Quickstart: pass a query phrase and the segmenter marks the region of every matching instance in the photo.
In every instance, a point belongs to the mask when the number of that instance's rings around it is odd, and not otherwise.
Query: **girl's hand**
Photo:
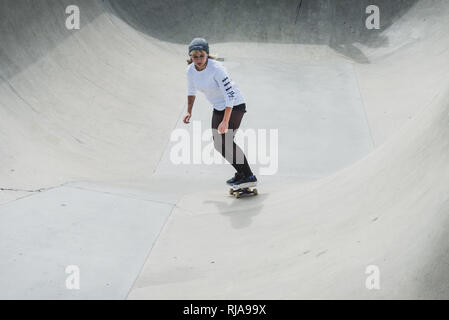
[[[190,123],[191,113],[187,113],[184,118],[183,121],[185,124],[189,124]]]
[[[227,132],[228,130],[228,122],[224,121],[223,121],[219,124],[218,128],[218,132],[219,134],[223,134]]]

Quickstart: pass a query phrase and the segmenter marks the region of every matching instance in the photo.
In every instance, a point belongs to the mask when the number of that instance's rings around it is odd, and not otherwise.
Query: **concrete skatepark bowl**
[[[445,299],[449,298],[448,248],[449,180],[449,2],[444,0],[358,1],[354,0],[250,1],[222,1],[64,0],[58,1],[0,0],[0,299]],[[194,133],[196,126],[181,123],[186,109],[185,75],[188,43],[195,37],[205,37],[243,92],[248,108],[241,130],[277,130],[276,171],[269,175],[259,174],[267,163],[253,162],[259,181],[259,196],[243,199],[230,198],[224,183],[233,173],[230,164],[172,163],[172,133],[178,130]],[[210,126],[211,108],[203,96],[198,95],[192,118],[204,130]],[[68,6],[79,7],[80,29],[67,28]],[[379,29],[369,29],[367,7],[374,4],[379,8]],[[79,288],[69,288],[74,269],[78,271]],[[377,286],[368,285],[375,273]]]

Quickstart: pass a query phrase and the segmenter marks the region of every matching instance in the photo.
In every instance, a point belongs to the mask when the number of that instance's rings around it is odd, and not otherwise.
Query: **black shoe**
[[[252,176],[241,178],[243,179],[238,180],[232,184],[232,187],[235,188],[246,188],[255,187],[257,184],[257,180],[256,176],[252,175]]]
[[[244,174],[243,173],[239,173],[237,172],[234,177],[226,181],[226,182],[228,185],[232,185],[237,181],[243,178],[244,178]]]

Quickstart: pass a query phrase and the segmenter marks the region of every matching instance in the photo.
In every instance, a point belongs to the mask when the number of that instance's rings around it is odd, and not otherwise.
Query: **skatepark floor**
[[[348,1],[332,8],[323,1],[305,1],[298,12],[297,2],[287,1],[273,8],[269,1],[260,1],[257,11],[250,2],[239,3],[230,30],[223,30],[222,25],[227,18],[220,3],[201,1],[173,6],[163,1],[75,1],[39,2],[3,0],[0,4],[0,241],[0,299],[432,299],[449,298],[447,269],[449,246],[447,235],[449,204],[449,144],[449,38],[445,22],[449,17],[449,4],[442,0],[380,1],[382,28],[370,32],[364,29],[365,1]],[[274,130],[278,136],[275,152],[266,151],[269,162],[260,161],[260,154],[250,163],[259,180],[257,196],[238,200],[229,195],[225,181],[234,174],[230,164],[173,163],[173,132],[186,132],[190,138],[210,127],[211,107],[202,95],[196,98],[191,126],[181,123],[186,109],[185,73],[188,41],[197,36],[205,36],[242,91],[248,107],[240,131]],[[65,8],[75,3],[81,10],[81,29],[67,30]],[[366,289],[367,267],[376,266],[380,271],[381,287],[377,290]],[[70,265],[80,269],[80,289],[66,288]],[[201,28],[189,20],[206,11],[208,28]],[[272,165],[273,175],[260,174]],[[236,140],[243,145],[244,135]]]

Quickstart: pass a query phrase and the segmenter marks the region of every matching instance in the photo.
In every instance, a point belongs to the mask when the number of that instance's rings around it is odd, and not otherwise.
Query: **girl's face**
[[[198,51],[194,51],[196,52],[192,52],[191,56],[192,60],[197,68],[202,69],[206,64],[208,57],[207,53]]]

